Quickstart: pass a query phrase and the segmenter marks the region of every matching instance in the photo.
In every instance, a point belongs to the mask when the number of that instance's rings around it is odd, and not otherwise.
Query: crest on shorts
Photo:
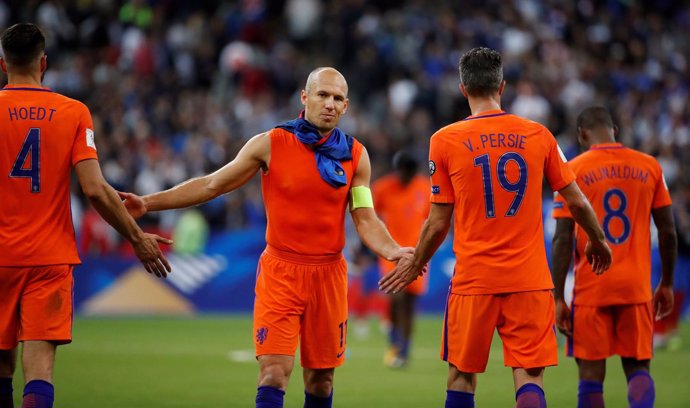
[[[268,328],[264,327],[260,327],[256,332],[256,340],[261,346],[264,343],[267,337],[268,333]]]
[[[433,160],[429,160],[429,170],[430,176],[434,175],[436,170],[436,165],[434,161]]]

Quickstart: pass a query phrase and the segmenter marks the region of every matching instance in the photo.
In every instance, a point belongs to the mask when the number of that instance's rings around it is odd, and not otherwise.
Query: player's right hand
[[[659,284],[657,288],[655,289],[653,297],[653,303],[655,318],[657,321],[662,319],[667,316],[671,313],[673,309],[674,301],[673,286],[668,286]]]
[[[171,266],[161,250],[158,243],[162,243],[170,245],[174,241],[154,234],[144,233],[142,239],[136,243],[132,243],[136,255],[140,260],[149,274],[150,273],[163,278],[167,277],[167,274],[171,272]]]
[[[564,299],[556,299],[555,303],[556,307],[556,324],[559,331],[568,337],[572,337],[571,314],[570,309]]]
[[[117,191],[118,195],[123,201],[124,206],[132,217],[132,218],[137,219],[147,213],[147,209],[142,197],[131,193]]]
[[[590,265],[593,271],[596,275],[599,275],[606,271],[610,267],[612,260],[612,252],[605,240],[596,240],[594,241],[588,241],[585,247],[585,254]]]

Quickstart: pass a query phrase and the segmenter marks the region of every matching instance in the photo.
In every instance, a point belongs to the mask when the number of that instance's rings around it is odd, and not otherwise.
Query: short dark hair
[[[406,150],[397,151],[393,157],[392,163],[395,170],[408,174],[414,174],[417,170],[418,162],[414,155],[410,152]]]
[[[459,68],[461,82],[464,86],[466,91],[469,95],[478,97],[489,96],[498,91],[503,79],[502,61],[500,53],[489,48],[483,47],[478,47],[472,49],[464,54],[460,59]]]
[[[4,58],[9,65],[17,67],[27,67],[37,59],[45,49],[45,38],[41,30],[37,25],[30,23],[19,23],[13,25],[5,30],[0,39],[0,43],[2,46]]]
[[[614,128],[613,118],[607,109],[601,106],[593,106],[585,109],[577,116],[577,127],[580,128],[592,130],[601,127]]]

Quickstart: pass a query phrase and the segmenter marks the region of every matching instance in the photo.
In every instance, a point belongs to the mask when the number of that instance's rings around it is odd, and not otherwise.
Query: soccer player
[[[52,375],[56,346],[72,342],[72,267],[79,262],[70,210],[70,172],[73,168],[85,194],[99,213],[130,242],[148,272],[164,277],[171,268],[156,243],[170,241],[151,234],[144,234],[128,214],[117,194],[103,178],[98,163],[91,116],[86,105],[41,87],[41,78],[46,68],[45,39],[39,28],[33,24],[23,23],[8,27],[0,39],[3,51],[0,66],[7,75],[9,84],[0,90],[0,190],[2,194],[0,201],[0,323],[0,408],[13,407],[12,378],[15,370],[18,342],[23,342],[22,359],[25,382],[22,407],[44,408],[52,407],[54,396]]]
[[[417,173],[418,163],[414,156],[405,151],[398,151],[393,158],[394,172],[379,179],[372,186],[375,207],[377,213],[397,242],[406,246],[414,246],[419,238],[419,232],[429,212],[429,180]],[[384,363],[393,368],[400,368],[406,366],[408,360],[413,328],[415,310],[417,299],[426,292],[429,276],[425,274],[422,278],[416,280],[401,292],[390,295],[390,312],[391,324],[389,340],[391,345],[384,358]],[[384,274],[392,270],[395,264],[380,257],[379,268]]]
[[[500,99],[505,87],[500,53],[487,48],[475,48],[464,54],[460,61],[461,91],[468,100],[473,115],[436,131],[430,142],[431,204],[430,214],[424,225],[412,262],[406,259],[381,280],[381,289],[387,292],[397,292],[417,277],[447,234],[454,213],[454,250],[456,257],[455,271],[451,282],[444,321],[441,356],[449,365],[446,408],[473,407],[477,373],[485,371],[493,333],[496,328],[503,342],[504,364],[512,368],[518,408],[546,407],[543,386],[543,368],[557,364],[557,345],[554,324],[553,287],[546,258],[542,221],[542,181],[545,176],[552,189],[561,193],[571,208],[575,219],[584,229],[590,241],[585,253],[597,273],[602,273],[611,261],[610,252],[592,209],[578,187],[552,134],[542,125],[501,111]]]
[[[557,327],[568,336],[567,354],[576,358],[579,370],[578,408],[604,408],[603,389],[606,358],[619,354],[628,383],[628,399],[631,408],[652,408],[655,400],[654,383],[649,373],[652,350],[653,321],[669,314],[673,307],[673,277],[677,244],[670,198],[659,163],[652,157],[615,143],[615,127],[608,111],[601,107],[590,107],[581,112],[577,120],[578,139],[582,147],[589,150],[569,163],[577,177],[577,183],[592,204],[613,252],[614,263],[604,276],[596,276],[583,258],[586,242],[581,229],[573,224],[572,209],[559,193],[556,198],[553,215],[558,221],[553,241],[552,262],[555,286]],[[662,262],[662,279],[652,296],[651,280],[650,213],[658,229],[659,248]],[[564,300],[564,282],[571,261],[573,248],[573,232],[575,237],[575,283],[571,310]]]
[[[311,72],[300,97],[305,110],[300,117],[251,138],[232,161],[212,174],[189,180],[169,190],[141,197],[126,193],[121,194],[132,215],[138,217],[147,212],[193,206],[239,188],[260,170],[267,217],[267,246],[258,264],[254,313],[254,343],[260,371],[256,401],[256,408],[282,408],[284,395],[294,364],[294,355],[299,342],[307,408],[330,407],[332,403],[334,369],[344,362],[348,324],[347,309],[347,273],[342,251],[345,242],[344,219],[348,204],[356,229],[363,242],[377,254],[391,261],[411,256],[412,248],[401,248],[390,236],[384,225],[376,216],[369,187],[371,168],[368,154],[362,144],[336,127],[348,107],[348,86],[344,77],[334,68],[318,68]]]

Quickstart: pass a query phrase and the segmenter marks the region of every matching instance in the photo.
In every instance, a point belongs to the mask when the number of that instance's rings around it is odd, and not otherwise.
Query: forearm
[[[605,238],[604,233],[597,219],[594,211],[588,201],[583,196],[583,199],[578,201],[578,203],[574,204],[568,203],[572,216],[575,221],[584,231],[587,235],[590,241],[603,241]]]
[[[667,286],[672,286],[674,279],[674,272],[677,256],[677,237],[674,229],[669,229],[665,231],[659,230],[658,235],[659,249],[661,260],[662,273],[660,285]]]
[[[399,251],[400,245],[393,239],[382,221],[376,216],[358,219],[355,223],[358,234],[365,245],[378,255],[388,260],[393,260],[395,253]]]
[[[143,237],[143,232],[126,210],[114,189],[106,183],[96,187],[95,191],[91,191],[87,194],[87,198],[99,215],[119,233],[131,243],[139,242]]]
[[[571,264],[572,256],[573,241],[572,237],[554,236],[551,258],[552,262],[552,274],[554,286],[554,296],[557,300],[564,299],[564,290],[567,273]]]
[[[185,208],[201,204],[214,198],[221,194],[219,190],[211,187],[207,176],[190,179],[170,189],[141,197],[148,211],[159,211],[171,209]]]
[[[429,262],[434,254],[443,242],[450,228],[450,224],[433,222],[428,218],[422,228],[417,246],[415,250],[414,259],[414,264],[415,268],[420,269]]]

